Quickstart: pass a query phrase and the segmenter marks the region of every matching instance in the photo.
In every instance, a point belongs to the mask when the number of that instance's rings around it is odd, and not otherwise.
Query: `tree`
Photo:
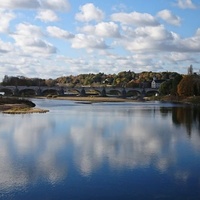
[[[188,68],[188,75],[192,75],[193,73],[193,66],[191,64]]]
[[[2,85],[7,85],[8,84],[10,80],[9,76],[5,75],[2,82]]]
[[[193,75],[187,75],[185,76],[184,76],[178,85],[177,90],[179,96],[193,96],[194,94],[194,79]]]
[[[167,95],[171,93],[172,85],[172,80],[167,81],[163,82],[160,86],[159,91],[161,95]]]
[[[172,86],[171,91],[170,93],[173,95],[177,95],[177,87],[180,82],[182,79],[183,78],[182,75],[178,74],[173,78],[172,82]]]

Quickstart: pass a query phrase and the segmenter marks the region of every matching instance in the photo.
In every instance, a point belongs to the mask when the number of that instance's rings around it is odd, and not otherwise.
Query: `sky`
[[[82,0],[8,0],[4,1],[0,1],[0,81],[5,75],[12,76],[23,76],[31,78],[55,78],[64,76],[102,72],[106,74],[112,74],[130,70],[137,73],[145,71],[161,72],[168,71],[174,71],[183,74],[187,74],[187,69],[191,64],[195,72],[199,72],[200,68],[200,0],[113,0],[104,1],[90,0],[92,1]]]

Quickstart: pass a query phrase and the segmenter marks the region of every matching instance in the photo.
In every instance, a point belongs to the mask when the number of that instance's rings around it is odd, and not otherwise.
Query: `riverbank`
[[[162,96],[152,97],[151,100],[154,100],[166,102],[179,103],[183,103],[192,105],[196,106],[200,106],[200,96],[195,96],[185,97],[175,96],[169,95],[167,96]]]
[[[84,97],[76,96],[54,96],[49,99],[64,100],[69,100],[73,101],[77,103],[87,103],[85,104],[104,102],[131,102],[152,101],[156,101],[178,103],[183,103],[200,106],[200,97],[191,97],[183,98],[175,96],[161,96],[155,97],[145,98],[145,100],[138,100],[130,98],[109,97],[89,96]],[[0,111],[7,114],[17,114],[38,113],[45,113],[49,111],[44,109],[36,108],[34,103],[30,101],[25,99],[13,98],[0,98]],[[44,99],[48,97],[46,97],[36,97],[39,99]]]
[[[124,98],[114,97],[108,97],[90,96],[83,97],[77,96],[55,96],[50,98],[50,99],[65,100],[71,100],[77,102],[93,103],[104,102],[132,102],[157,101],[165,102],[178,103],[185,103],[200,106],[200,96],[185,97],[181,97],[169,95],[165,96],[160,96],[146,97],[143,99]],[[38,97],[41,98],[47,98],[45,97]]]
[[[42,109],[38,108],[35,108],[35,104],[31,101],[26,99],[14,98],[10,98],[4,97],[6,98],[1,97],[3,98],[0,98],[0,111],[5,114],[22,114],[39,113],[44,113],[49,111],[47,110]]]
[[[47,110],[46,110],[38,108],[34,108],[24,107],[26,108],[18,107],[13,107],[11,108],[2,112],[5,114],[24,114],[39,113],[45,113],[49,111]]]
[[[79,97],[75,96],[77,97],[71,96],[73,97],[68,96],[64,97],[65,96],[61,97],[57,97],[52,99],[65,100],[69,100],[77,102],[81,101],[82,102],[94,103],[103,102],[129,102],[134,101],[136,100],[126,98],[126,99],[115,97],[107,97],[91,96],[83,97],[77,96]]]

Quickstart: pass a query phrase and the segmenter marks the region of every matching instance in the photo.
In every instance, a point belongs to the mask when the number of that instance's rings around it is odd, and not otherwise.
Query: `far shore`
[[[200,106],[200,97],[177,98],[177,97],[170,96],[160,97],[156,97],[141,99],[124,98],[114,97],[109,97],[91,96],[87,96],[83,97],[79,96],[54,96],[54,95],[51,97],[44,97],[42,96],[38,97],[34,97],[32,98],[42,99],[46,99],[46,98],[54,100],[69,100],[73,101],[77,103],[90,104],[90,103],[111,102],[141,102],[150,101],[148,100],[156,101],[177,103],[183,103]],[[8,98],[7,102],[5,101],[6,97],[5,97],[3,102],[0,102],[0,111],[1,111],[6,114],[17,114],[38,113],[45,113],[49,111],[50,110],[40,109],[42,108],[37,108],[33,105],[30,105],[34,103],[29,100],[19,99],[15,97],[16,98]]]
[[[55,97],[53,97],[49,99],[65,100],[78,101],[82,101],[94,103],[97,102],[130,102],[137,101],[139,100],[135,100],[128,98],[111,97],[107,97],[93,96],[87,96],[83,97],[79,96],[58,96],[54,98]],[[41,98],[43,98],[42,96]],[[44,98],[46,98],[45,96]]]
[[[77,102],[85,102],[89,103],[108,102],[137,102],[156,101],[167,102],[176,103],[180,103],[189,104],[193,105],[200,106],[200,96],[181,97],[171,95],[167,95],[165,96],[161,96],[145,97],[142,99],[129,98],[111,97],[90,96],[80,97],[82,96],[61,96],[43,97],[36,97],[39,98],[45,98],[61,100],[69,100]]]

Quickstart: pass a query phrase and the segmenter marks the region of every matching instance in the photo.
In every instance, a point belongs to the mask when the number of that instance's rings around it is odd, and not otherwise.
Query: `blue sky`
[[[94,0],[90,1],[82,0],[77,1],[67,0],[7,0],[0,2],[0,80],[5,76],[3,75],[48,78],[54,78],[67,75],[76,75],[82,73],[94,73],[103,72],[107,74],[111,74],[130,70],[135,72],[150,71],[158,72],[165,71],[174,71],[185,74],[189,65],[193,65],[194,71],[199,72],[200,66],[200,2],[196,0],[131,0],[121,1],[117,0],[101,1]]]

